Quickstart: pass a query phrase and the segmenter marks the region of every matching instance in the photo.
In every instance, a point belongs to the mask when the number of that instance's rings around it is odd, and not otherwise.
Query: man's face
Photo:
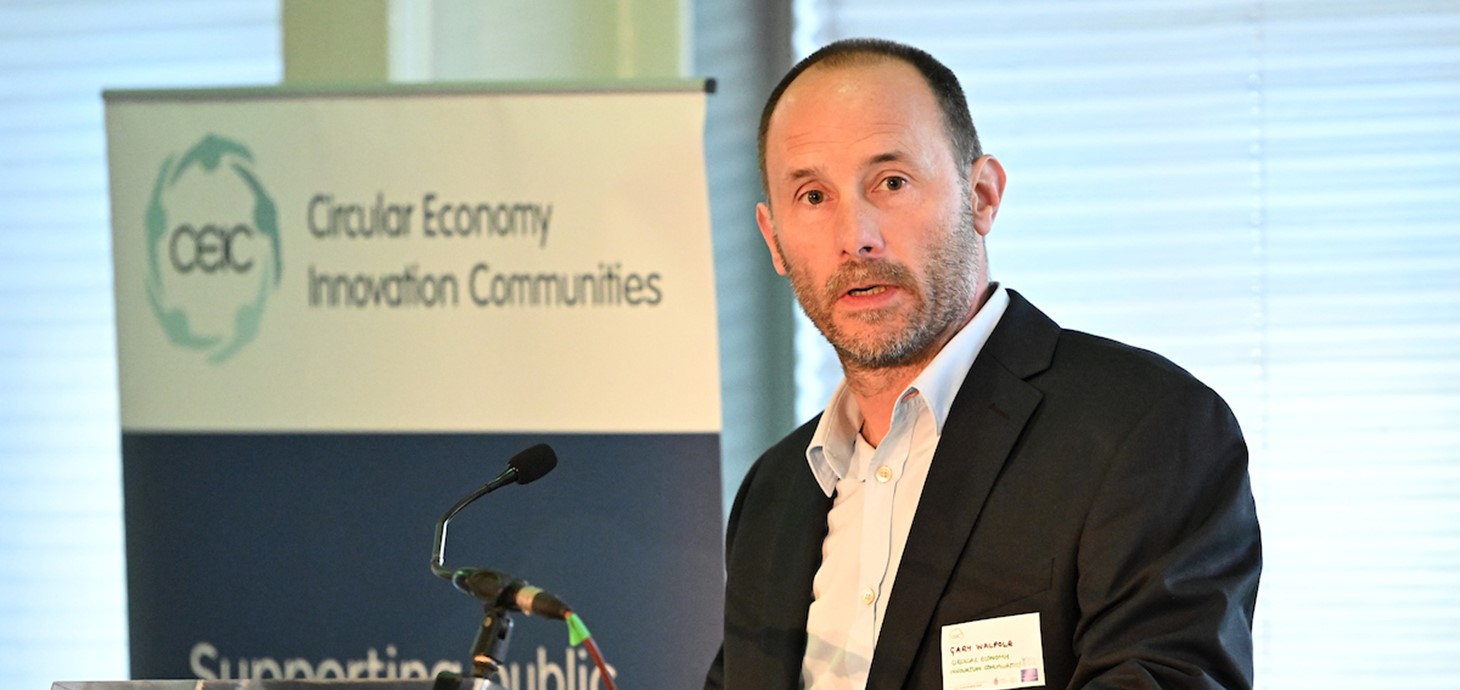
[[[989,231],[1004,177],[995,160],[985,157],[964,171],[956,164],[934,95],[916,69],[899,61],[887,60],[832,69],[819,65],[806,70],[784,93],[767,128],[765,155],[769,205],[758,206],[757,219],[779,273],[788,276],[802,308],[838,352],[845,366],[870,370],[927,360],[972,316],[985,288],[981,236]],[[989,186],[979,180],[996,174],[997,184],[990,208]]]

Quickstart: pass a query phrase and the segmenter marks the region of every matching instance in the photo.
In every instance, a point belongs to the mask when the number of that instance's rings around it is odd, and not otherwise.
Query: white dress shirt
[[[1006,290],[995,283],[992,295],[969,323],[954,336],[902,394],[894,407],[889,432],[875,449],[859,435],[864,417],[844,381],[837,387],[806,451],[808,463],[822,490],[835,499],[827,517],[828,531],[823,543],[821,564],[813,580],[813,598],[807,622],[808,641],[802,668],[803,686],[809,690],[864,689],[881,625],[908,534],[949,409],[971,365],[1010,302]]]

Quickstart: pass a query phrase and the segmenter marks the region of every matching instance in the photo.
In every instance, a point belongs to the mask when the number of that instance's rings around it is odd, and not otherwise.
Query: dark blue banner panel
[[[538,442],[549,442],[560,456],[557,469],[530,486],[508,486],[481,499],[452,520],[445,560],[449,567],[485,567],[507,572],[565,598],[584,619],[624,688],[685,688],[698,686],[719,642],[723,572],[718,439],[714,434],[639,435],[553,434],[126,434],[123,441],[132,671],[136,678],[412,678],[471,667],[467,655],[482,617],[482,606],[430,572],[433,525],[452,504],[497,474],[513,454]],[[588,690],[601,684],[587,652],[569,645],[564,623],[518,615],[506,657],[505,683],[517,690]]]

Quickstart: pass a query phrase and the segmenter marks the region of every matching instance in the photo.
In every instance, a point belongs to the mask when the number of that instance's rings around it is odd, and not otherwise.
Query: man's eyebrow
[[[795,169],[788,172],[784,177],[785,181],[789,183],[793,183],[805,179],[815,177],[821,174],[821,168],[814,166]]]
[[[898,151],[889,151],[874,156],[868,159],[868,166],[892,162],[898,162],[906,160],[907,156]]]

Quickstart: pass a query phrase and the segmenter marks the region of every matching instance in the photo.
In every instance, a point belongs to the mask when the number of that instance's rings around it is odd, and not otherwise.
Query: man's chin
[[[841,333],[832,343],[839,356],[845,364],[855,365],[859,368],[866,369],[888,368],[903,365],[910,356],[907,345],[899,340],[874,335],[861,337],[851,334]]]
[[[832,344],[860,351],[879,350],[884,349],[896,340],[887,334],[896,331],[890,331],[886,323],[872,324],[853,321],[841,320],[836,326],[836,332]]]
[[[838,332],[831,334],[823,333],[837,352],[844,365],[851,365],[863,370],[902,367],[928,361],[942,345],[938,336],[916,330],[904,320],[899,320],[895,325],[885,321],[874,324],[838,322]]]
[[[866,372],[871,371],[892,369],[906,366],[913,363],[915,358],[903,352],[889,348],[870,350],[862,348],[851,350],[845,348],[835,347],[844,370],[853,370]]]

